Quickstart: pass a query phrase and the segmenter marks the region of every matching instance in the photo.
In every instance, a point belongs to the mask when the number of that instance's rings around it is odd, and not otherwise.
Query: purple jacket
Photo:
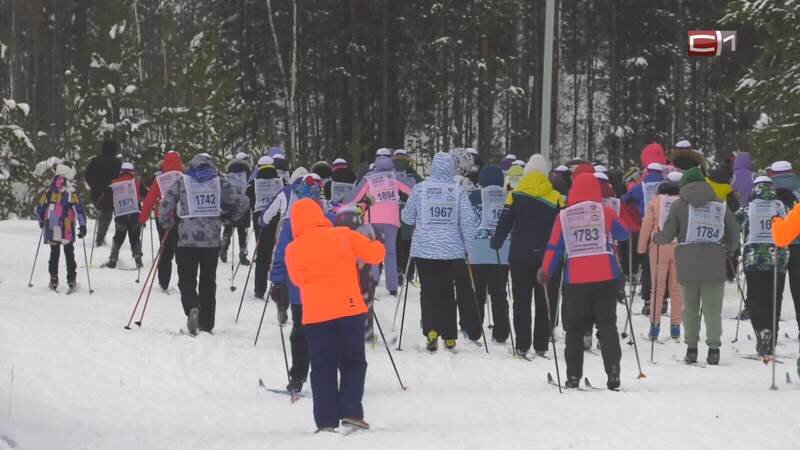
[[[734,180],[732,184],[733,189],[738,193],[741,199],[741,204],[747,204],[752,193],[753,185],[753,174],[751,158],[750,154],[747,152],[739,152],[736,156],[734,164]]]

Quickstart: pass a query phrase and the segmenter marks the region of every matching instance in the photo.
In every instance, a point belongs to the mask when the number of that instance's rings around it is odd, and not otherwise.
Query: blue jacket
[[[469,199],[476,216],[476,221],[479,225],[473,240],[470,264],[491,264],[495,265],[500,264],[504,265],[508,264],[508,260],[510,243],[508,239],[505,240],[499,252],[491,248],[490,243],[491,239],[495,232],[496,226],[489,228],[484,228],[480,226],[482,218],[483,206],[482,190],[477,190],[469,193]],[[504,189],[504,176],[500,166],[492,165],[486,165],[481,171],[479,177],[479,181],[481,188],[492,186],[500,187]]]
[[[640,213],[640,217],[644,217],[646,206],[644,202],[644,192],[642,184],[645,183],[656,182],[660,183],[665,181],[663,174],[659,172],[648,171],[642,181],[637,183],[629,189],[629,191],[623,196],[622,201],[626,203],[635,202]]]
[[[415,185],[411,194],[401,215],[402,222],[416,227],[412,241],[411,252],[411,257],[439,260],[463,259],[466,253],[472,253],[472,240],[475,235],[477,226],[475,215],[466,192],[453,182],[455,171],[455,164],[450,154],[440,152],[435,155],[431,167],[431,175],[429,179]],[[452,185],[457,191],[457,225],[449,228],[439,227],[435,228],[424,226],[422,218],[422,196],[426,189],[432,182]]]

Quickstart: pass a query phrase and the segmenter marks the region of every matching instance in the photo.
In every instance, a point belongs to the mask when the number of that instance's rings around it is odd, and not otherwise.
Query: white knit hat
[[[680,140],[675,144],[675,148],[678,149],[690,149],[692,148],[692,144],[687,140]]]
[[[792,169],[792,165],[790,162],[786,161],[777,161],[772,164],[770,168],[771,172],[784,172],[791,171]]]
[[[332,165],[347,164],[347,162],[345,159],[341,158],[337,158],[333,161]]]
[[[517,160],[517,157],[513,154],[507,154],[504,159],[510,159]]]
[[[594,177],[600,180],[609,181],[609,179],[605,172],[595,172],[594,175]]]
[[[662,164],[655,162],[651,163],[647,166],[647,170],[658,171],[660,172],[664,170],[664,166]]]
[[[472,147],[465,149],[467,153],[475,155],[479,154],[479,152],[474,148],[470,148]]]
[[[270,165],[274,164],[274,160],[272,157],[268,156],[261,156],[257,162],[258,167],[259,166]],[[237,158],[238,160],[238,156],[237,154]]]
[[[514,165],[525,167],[526,166],[526,162],[522,160],[516,160],[511,164]]]
[[[68,180],[73,180],[76,174],[76,170],[68,165],[62,164],[58,164],[55,169],[55,173],[57,176],[61,176]]]
[[[285,155],[282,153],[278,153],[273,156],[273,159],[285,159]]]
[[[376,152],[376,156],[392,156],[392,152],[391,149],[385,148],[379,148]]]
[[[667,174],[667,179],[672,182],[677,183],[679,183],[683,176],[683,173],[679,171],[672,171]]]
[[[595,165],[594,168],[595,172],[604,173],[608,172],[608,168],[605,166],[601,164],[597,164],[599,165]]]
[[[235,155],[235,159],[240,160],[246,161],[249,160],[249,156],[245,153],[243,152],[239,152]]]
[[[393,156],[403,156],[407,155],[407,152],[403,149],[396,149],[393,154]]]
[[[568,172],[569,170],[569,168],[565,165],[560,165],[554,169],[554,171],[559,172]]]
[[[540,154],[533,154],[525,166],[524,173],[526,175],[531,172],[535,171],[539,172],[543,174],[548,174],[550,170],[550,165],[549,161]]]
[[[766,176],[758,176],[753,182],[754,186],[755,184],[768,183],[772,183],[773,181],[770,177]]]
[[[121,166],[121,170],[124,171],[134,171],[135,169],[133,163],[129,162],[124,162]]]

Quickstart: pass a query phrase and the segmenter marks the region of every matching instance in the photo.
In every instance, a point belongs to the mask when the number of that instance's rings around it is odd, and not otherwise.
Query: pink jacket
[[[649,253],[650,269],[653,288],[652,298],[654,303],[651,307],[651,318],[653,322],[659,322],[661,317],[661,305],[664,300],[668,286],[672,303],[671,324],[680,324],[682,319],[683,302],[675,264],[675,250],[677,246],[677,242],[658,246],[652,242],[652,236],[660,231],[658,226],[660,217],[661,195],[656,195],[646,207],[639,236],[637,251],[641,254]]]
[[[381,202],[376,198],[374,204],[368,209],[367,216],[368,222],[372,224],[388,224],[400,227],[400,199]],[[391,159],[383,156],[376,158],[375,169],[377,170],[368,173],[357,186],[354,191],[346,202],[344,206],[351,206],[369,194],[375,198],[378,193],[371,192],[370,185],[367,179],[372,173],[377,173],[394,171]],[[398,193],[402,193],[406,195],[410,195],[412,191],[412,187],[404,181],[404,177],[395,171],[396,185]]]

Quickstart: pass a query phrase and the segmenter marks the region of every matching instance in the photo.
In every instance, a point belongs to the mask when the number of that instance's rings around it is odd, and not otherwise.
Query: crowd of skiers
[[[342,158],[292,170],[282,149],[271,148],[252,163],[250,153],[234,154],[222,172],[208,153],[195,154],[184,167],[180,154],[169,150],[147,188],[133,164],[119,159],[115,141],[104,141],[101,154],[90,161],[85,177],[97,215],[92,245],[102,246],[113,217],[116,227],[107,267],[115,268],[126,236],[136,265],[142,267],[141,229],[155,214],[160,246],[155,260],[160,288],[169,290],[173,256],[177,265],[178,286],[189,333],[212,332],[215,323],[217,262],[226,262],[236,232],[241,266],[254,262],[254,296],[277,303],[280,324],[292,317],[289,393],[300,393],[310,371],[317,428],[329,432],[341,424],[365,428],[361,403],[366,367],[364,343],[374,340],[372,303],[379,278],[393,297],[417,275],[420,289],[421,329],[429,352],[438,352],[440,340],[448,350],[454,350],[459,336],[480,345],[487,310],[493,318],[491,341],[504,345],[509,339],[516,358],[546,356],[559,315],[565,331],[566,387],[578,387],[582,375],[584,350],[590,349],[595,328],[610,390],[619,389],[621,352],[617,324],[617,302],[631,306],[633,291],[624,288],[639,283],[651,340],[660,339],[662,315],[670,311],[669,337],[677,340],[684,334],[687,364],[697,363],[702,319],[706,326],[707,364],[719,364],[722,326],[721,315],[725,281],[737,281],[740,263],[747,282],[742,317],[749,317],[755,330],[758,355],[770,356],[779,332],[772,312],[776,301],[778,315],[787,272],[796,310],[800,310],[800,235],[800,180],[788,161],[778,161],[756,174],[746,151],[713,167],[687,140],[679,141],[668,154],[657,142],[644,147],[640,166],[623,173],[596,162],[573,160],[554,168],[538,153],[525,161],[508,154],[499,165],[485,164],[476,150],[457,148],[432,155],[429,178],[421,179],[406,151],[380,148],[368,170],[361,176]],[[50,287],[57,290],[60,249],[64,247],[69,288],[76,288],[75,239],[87,235],[86,212],[73,181],[76,171],[63,162],[36,207],[44,243],[50,244]],[[252,260],[247,254],[250,228],[256,237]]]

